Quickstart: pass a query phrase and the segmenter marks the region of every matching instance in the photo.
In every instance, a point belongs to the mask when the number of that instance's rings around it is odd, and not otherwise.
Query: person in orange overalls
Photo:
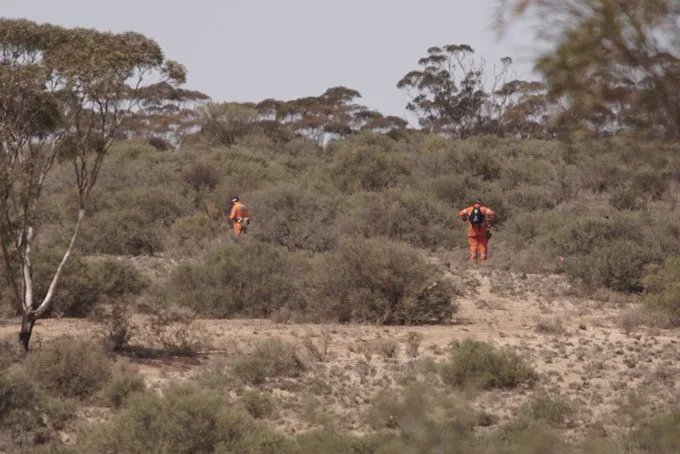
[[[238,236],[242,234],[247,233],[247,227],[249,223],[249,218],[247,208],[244,204],[240,202],[239,198],[235,196],[231,200],[232,204],[229,216],[229,221],[232,223],[234,236]]]
[[[490,228],[495,214],[493,210],[483,205],[481,200],[477,199],[474,204],[467,207],[459,212],[460,217],[468,226],[468,242],[470,246],[470,260],[476,264],[478,257],[480,263],[484,263],[487,259],[488,255],[488,240],[490,236],[489,228]]]

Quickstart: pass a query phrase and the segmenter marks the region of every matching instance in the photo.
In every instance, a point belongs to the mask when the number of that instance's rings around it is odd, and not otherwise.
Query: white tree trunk
[[[23,314],[21,328],[19,335],[19,341],[24,350],[28,351],[29,343],[35,321],[43,315],[49,308],[53,300],[57,285],[66,264],[71,255],[85,215],[85,209],[81,208],[78,213],[77,221],[68,247],[64,254],[60,263],[56,270],[46,294],[44,298],[38,307],[34,310],[33,285],[33,279],[31,265],[31,248],[33,236],[33,228],[29,227],[23,247],[23,261],[22,265],[23,279],[23,297],[22,304]]]
[[[39,307],[34,312],[36,318],[40,317],[49,307],[53,299],[56,288],[64,267],[71,255],[76,240],[79,233],[80,227],[85,215],[85,208],[80,208],[78,214],[77,221],[68,247],[53,277],[47,292]]]

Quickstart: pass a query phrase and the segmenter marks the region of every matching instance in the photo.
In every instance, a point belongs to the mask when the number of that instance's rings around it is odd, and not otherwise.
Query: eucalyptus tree
[[[498,0],[497,21],[498,30],[501,37],[511,23],[527,19],[535,24],[535,42],[543,45],[535,65],[547,84],[548,101],[561,108],[557,120],[600,134],[626,130],[653,132],[657,135],[672,138],[680,137],[680,2],[676,0]]]
[[[23,19],[0,19],[0,241],[7,281],[16,298],[17,309],[22,315],[19,342],[27,350],[35,321],[47,312],[51,304],[63,270],[73,251],[87,208],[89,199],[108,150],[119,135],[123,121],[142,112],[150,91],[158,98],[160,90],[149,90],[153,85],[165,82],[178,86],[186,81],[186,72],[183,65],[166,59],[160,46],[153,40],[134,32],[112,33],[82,28],[66,28],[49,24],[40,24]],[[33,246],[40,219],[39,202],[45,182],[56,161],[67,163],[73,170],[73,186],[77,195],[78,209],[70,239],[54,272],[44,295],[36,295],[33,271]]]

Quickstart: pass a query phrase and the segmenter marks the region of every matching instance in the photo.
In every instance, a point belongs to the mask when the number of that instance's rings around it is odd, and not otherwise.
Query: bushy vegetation
[[[414,131],[385,135],[366,132],[332,140],[325,148],[305,137],[276,137],[257,129],[234,134],[227,147],[197,140],[178,152],[161,152],[144,140],[117,142],[104,167],[73,256],[66,265],[50,316],[98,316],[104,323],[108,352],[157,358],[172,356],[197,357],[202,349],[196,318],[268,318],[279,322],[300,321],[401,325],[447,324],[455,318],[466,275],[467,240],[457,212],[479,196],[497,212],[487,268],[523,273],[562,273],[574,287],[593,296],[600,289],[643,297],[646,307],[668,326],[680,324],[677,296],[680,213],[677,206],[680,162],[677,143],[637,142],[621,137],[569,143],[478,135],[462,141]],[[296,345],[272,338],[238,352],[214,378],[214,386],[177,388],[160,397],[148,392],[140,375],[125,362],[113,364],[99,346],[62,338],[22,357],[9,346],[0,354],[1,386],[13,394],[0,412],[0,423],[8,435],[0,448],[42,446],[48,452],[69,452],[69,448],[55,439],[54,419],[71,402],[93,402],[112,408],[112,420],[81,435],[72,452],[137,452],[167,445],[183,452],[292,452],[385,453],[434,451],[495,453],[572,451],[576,448],[560,436],[575,416],[573,402],[540,392],[525,401],[514,420],[498,425],[492,415],[478,414],[463,403],[417,386],[384,393],[371,404],[372,433],[359,437],[329,426],[287,438],[266,424],[281,409],[269,387],[312,377],[317,366],[326,365],[328,352],[308,341],[304,346],[319,363],[310,364]],[[465,341],[453,346],[449,357],[433,366],[433,376],[448,393],[473,388],[488,391],[530,387],[539,379],[532,366],[518,354],[483,342]],[[43,214],[33,258],[37,296],[44,295],[78,206],[64,180],[68,167],[57,162],[40,201]],[[619,440],[592,438],[577,446],[585,452],[647,452],[672,446],[675,439],[653,434],[669,431],[671,418],[656,421]],[[246,238],[234,240],[224,219],[230,197],[237,193],[250,209],[251,224]],[[372,375],[371,354],[388,362],[402,353],[393,341],[375,342],[367,349],[365,374]],[[416,332],[406,338],[405,356],[416,362],[426,350]],[[9,313],[19,313],[10,287],[0,293]],[[131,314],[146,311],[146,322],[133,327]],[[237,399],[226,398],[232,388],[249,389]],[[146,257],[162,265],[144,265]]]
[[[331,141],[324,149],[302,138],[292,139],[280,147],[255,129],[225,148],[198,146],[175,153],[161,153],[144,142],[119,143],[111,152],[111,165],[104,168],[76,254],[68,263],[53,313],[82,317],[103,301],[140,294],[150,287],[125,262],[91,261],[87,254],[166,255],[180,263],[168,279],[151,288],[154,298],[189,308],[201,316],[351,321],[392,324],[441,323],[457,311],[452,289],[441,276],[441,269],[428,265],[426,255],[449,250],[464,260],[467,254],[465,230],[456,213],[478,196],[498,213],[487,265],[523,273],[557,272],[567,274],[575,285],[593,291],[602,288],[628,293],[642,293],[651,284],[644,273],[680,251],[675,239],[680,232],[680,216],[673,202],[678,181],[676,144],[638,143],[621,137],[576,142],[566,145],[551,141],[506,139],[482,135],[459,141],[413,131],[397,138],[367,132]],[[44,234],[34,261],[41,294],[58,257],[49,241],[71,218],[60,213],[74,213],[73,199],[60,183],[60,175],[69,169],[58,167],[48,185]],[[224,217],[230,196],[238,193],[250,209],[252,221],[247,241],[232,243]]]
[[[48,345],[31,353],[25,360],[24,364],[31,377],[45,389],[56,395],[71,398],[85,399],[100,391],[111,376],[111,365],[103,349],[97,345],[93,345],[91,340],[72,336],[64,336],[52,342]]]
[[[444,382],[455,387],[471,387],[485,389],[497,388],[504,389],[511,389],[523,384],[532,385],[538,378],[533,368],[519,355],[509,350],[500,350],[489,344],[482,342],[468,339],[452,346],[452,350],[449,361],[442,366],[440,373]]]

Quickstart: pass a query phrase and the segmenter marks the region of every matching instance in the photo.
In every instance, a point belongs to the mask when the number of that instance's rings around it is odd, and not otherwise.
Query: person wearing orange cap
[[[478,259],[480,263],[484,263],[487,259],[488,255],[488,242],[490,235],[489,231],[495,214],[493,210],[488,207],[484,206],[480,199],[476,199],[474,204],[467,207],[459,212],[460,219],[468,225],[468,241],[470,248],[470,258],[471,262],[476,263]]]

